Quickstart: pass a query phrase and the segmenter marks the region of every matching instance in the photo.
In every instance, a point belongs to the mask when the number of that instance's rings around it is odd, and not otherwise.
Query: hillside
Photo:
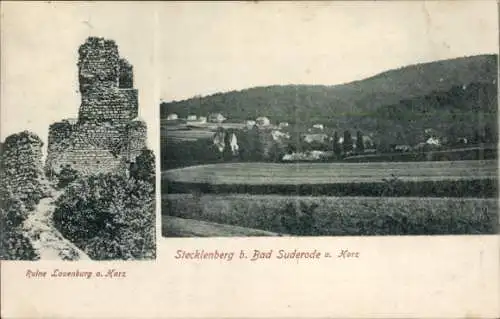
[[[367,129],[365,124],[360,124],[352,119],[368,115],[378,117],[382,109],[388,106],[394,107],[404,101],[410,101],[417,98],[439,95],[443,91],[446,95],[450,90],[474,84],[480,87],[487,85],[495,90],[494,101],[485,101],[489,106],[496,104],[497,55],[479,55],[408,66],[388,71],[366,79],[345,84],[332,86],[310,85],[297,85],[258,87],[225,93],[219,93],[209,96],[181,101],[165,102],[161,104],[161,117],[165,118],[169,113],[177,113],[181,118],[190,114],[205,115],[211,112],[221,112],[232,121],[240,121],[262,115],[268,116],[272,122],[287,121],[291,123],[301,122],[307,123],[312,121],[334,126],[357,126],[361,129]],[[438,103],[431,106],[435,108],[442,106]]]

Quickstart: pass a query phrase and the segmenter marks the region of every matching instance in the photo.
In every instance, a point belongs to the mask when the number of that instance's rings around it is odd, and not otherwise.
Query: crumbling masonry
[[[138,111],[138,90],[133,88],[133,68],[127,61],[119,56],[118,48],[114,41],[95,37],[90,37],[79,49],[79,60],[78,65],[81,102],[77,120],[66,119],[52,124],[49,129],[48,146],[46,165],[47,172],[56,174],[65,166],[70,166],[84,175],[100,173],[112,173],[125,174],[135,159],[146,146],[146,123],[137,119]]]
[[[0,158],[0,181],[7,191],[13,196],[19,199],[30,209],[34,208],[40,199],[49,195],[49,191],[46,185],[45,177],[43,173],[42,156],[42,147],[43,143],[37,135],[28,131],[24,131],[19,133],[8,136],[5,141]]]

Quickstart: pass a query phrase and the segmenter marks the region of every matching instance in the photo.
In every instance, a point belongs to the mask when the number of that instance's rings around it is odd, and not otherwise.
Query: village
[[[281,122],[273,123],[267,116],[260,116],[254,119],[247,119],[243,121],[231,120],[228,116],[215,112],[202,117],[192,113],[185,117],[180,117],[174,113],[169,114],[166,118],[161,120],[162,140],[176,145],[201,139],[210,140],[221,155],[226,148],[231,151],[233,159],[238,157],[244,147],[241,142],[249,132],[259,133],[263,156],[262,159],[279,162],[296,161],[317,161],[348,160],[362,157],[368,159],[373,158],[378,154],[420,153],[433,151],[448,150],[452,148],[463,148],[471,146],[466,137],[457,137],[451,142],[446,136],[442,137],[436,130],[429,128],[425,129],[419,142],[412,145],[403,143],[399,144],[382,145],[380,138],[371,132],[340,130],[318,123],[312,123],[306,126]],[[274,150],[277,154],[272,154]]]

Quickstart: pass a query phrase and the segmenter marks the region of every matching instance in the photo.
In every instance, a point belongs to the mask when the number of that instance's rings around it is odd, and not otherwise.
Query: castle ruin
[[[145,122],[138,120],[138,91],[133,86],[133,67],[129,62],[119,56],[118,48],[114,41],[96,37],[90,37],[79,48],[79,59],[78,63],[79,87],[81,95],[81,103],[78,114],[78,120],[66,119],[52,124],[49,128],[46,168],[48,172],[57,174],[64,167],[69,166],[84,175],[100,173],[110,173],[125,174],[135,159],[146,146],[147,128]]]
[[[44,177],[42,159],[42,150],[43,142],[37,135],[28,131],[24,131],[9,136],[5,139],[0,158],[0,176],[1,186],[6,188],[12,195],[20,199],[27,207],[31,209],[38,203],[40,199],[49,195],[49,191],[44,182]]]

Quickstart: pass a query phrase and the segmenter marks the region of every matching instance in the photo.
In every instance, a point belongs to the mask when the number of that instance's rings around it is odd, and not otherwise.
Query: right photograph
[[[316,3],[179,3],[165,11],[163,20],[167,31],[161,43],[162,99],[159,103],[161,135],[161,208],[163,237],[323,236],[453,235],[495,234],[499,231],[498,192],[498,32],[496,10],[487,18],[476,13],[484,12],[483,3],[463,1],[447,11],[445,2],[412,2]]]

